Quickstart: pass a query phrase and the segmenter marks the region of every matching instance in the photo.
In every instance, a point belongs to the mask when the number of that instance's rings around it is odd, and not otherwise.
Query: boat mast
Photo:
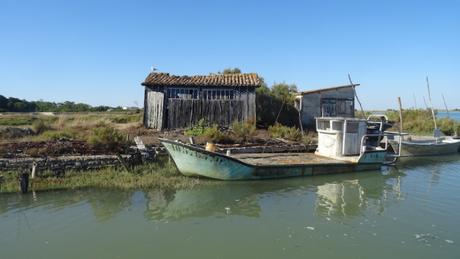
[[[450,118],[449,110],[448,109],[445,99],[444,95],[442,93],[442,96],[445,107],[447,114],[447,118]]]
[[[432,115],[433,118],[435,131],[437,130],[437,125],[436,118],[433,107],[432,102],[429,83],[428,75],[426,78],[428,93],[429,102]]]

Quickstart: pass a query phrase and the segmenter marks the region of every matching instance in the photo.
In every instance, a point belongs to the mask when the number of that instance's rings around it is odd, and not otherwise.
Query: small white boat
[[[404,138],[399,141],[399,139],[395,139],[389,141],[395,151],[398,152],[400,157],[406,157],[429,156],[444,155],[455,154],[459,152],[460,146],[460,139],[456,139],[451,137],[429,138],[418,138],[414,137],[406,140]]]

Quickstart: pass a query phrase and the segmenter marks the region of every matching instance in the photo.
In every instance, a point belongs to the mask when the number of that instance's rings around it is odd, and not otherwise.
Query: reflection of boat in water
[[[384,211],[385,202],[384,201],[390,193],[393,193],[398,200],[401,195],[400,188],[401,174],[395,172],[385,175],[379,174],[367,174],[362,177],[350,180],[346,180],[338,182],[326,183],[317,187],[317,193],[316,206],[315,210],[317,214],[330,217],[332,216],[339,217],[360,215],[365,209],[374,206],[379,213]]]
[[[188,176],[201,176],[223,180],[246,180],[290,177],[295,176],[307,176],[379,169],[385,161],[386,149],[380,147],[378,142],[374,146],[372,141],[366,141],[370,136],[367,132],[367,121],[359,119],[339,117],[335,118],[317,118],[318,148],[316,153],[289,153],[275,154],[263,153],[226,155],[206,150],[201,147],[181,143],[160,138],[161,143],[165,146],[181,173]],[[377,136],[383,136],[381,132]]]
[[[383,203],[384,195],[393,192],[399,195],[398,187],[393,184],[399,184],[399,180],[393,181],[389,179],[399,179],[401,173],[395,172],[384,175],[379,172],[368,172],[370,173],[327,176],[301,179],[285,179],[277,181],[238,182],[223,182],[219,184],[172,192],[156,190],[146,192],[147,206],[145,216],[153,220],[180,220],[186,218],[213,217],[222,217],[227,214],[251,217],[260,217],[264,210],[264,206],[271,206],[270,202],[279,202],[279,198],[288,197],[297,197],[300,201],[300,206],[311,206],[310,202],[302,201],[310,194],[316,194],[315,210],[321,216],[358,215],[374,201],[382,206],[377,208],[379,212],[383,210]]]

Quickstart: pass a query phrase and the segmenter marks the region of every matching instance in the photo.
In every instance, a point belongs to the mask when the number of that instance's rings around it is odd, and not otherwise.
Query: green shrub
[[[206,124],[204,119],[200,119],[197,124],[184,132],[186,136],[202,136],[204,133],[206,129]]]
[[[269,134],[271,138],[281,138],[294,141],[298,141],[301,140],[302,136],[301,131],[294,127],[288,127],[277,123],[277,124],[274,125],[269,127],[268,130]]]
[[[88,139],[88,143],[94,146],[112,150],[119,150],[122,146],[126,144],[126,140],[124,136],[120,132],[114,128],[107,125],[100,125],[92,130],[92,132]]]
[[[256,128],[255,123],[249,121],[247,122],[240,122],[236,121],[232,123],[232,130],[234,134],[237,139],[241,139],[244,142],[254,137],[256,132]]]
[[[4,117],[0,117],[0,125],[7,126],[13,126],[30,125],[34,122],[35,118],[31,116],[6,116]]]
[[[124,124],[126,123],[139,122],[141,121],[142,114],[138,113],[139,114],[133,114],[119,115],[112,118],[109,120],[113,123]]]
[[[207,138],[211,141],[215,143],[223,143],[230,142],[230,137],[225,133],[219,130],[218,125],[213,125],[215,126],[205,128],[203,134],[201,135]]]
[[[44,138],[52,140],[65,139],[73,139],[77,138],[77,133],[69,130],[63,130],[59,131],[45,131],[42,135]]]
[[[36,134],[40,134],[46,131],[51,129],[52,128],[50,123],[46,121],[38,119],[33,122],[32,127],[34,131]]]
[[[427,109],[408,109],[403,111],[403,131],[414,134],[423,135],[432,135],[434,130],[434,124],[431,111]],[[456,130],[458,131],[460,124],[451,119],[446,118],[442,118],[437,120],[437,125],[440,130],[446,135],[454,135]],[[391,110],[386,112],[386,114],[390,121],[394,121],[395,123],[393,126],[392,130],[399,130],[400,126],[399,117],[399,112]]]
[[[438,122],[438,126],[441,131],[446,135],[451,136],[455,134],[458,128],[460,124],[460,123],[453,121],[455,120],[445,118],[444,119],[440,119]]]

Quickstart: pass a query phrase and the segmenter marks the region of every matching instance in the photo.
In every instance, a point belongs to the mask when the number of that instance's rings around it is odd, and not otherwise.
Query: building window
[[[212,100],[230,100],[235,99],[236,94],[235,90],[227,89],[203,89],[202,91],[202,95],[203,99]]]
[[[198,89],[180,88],[168,88],[167,91],[167,97],[170,99],[198,99]]]

